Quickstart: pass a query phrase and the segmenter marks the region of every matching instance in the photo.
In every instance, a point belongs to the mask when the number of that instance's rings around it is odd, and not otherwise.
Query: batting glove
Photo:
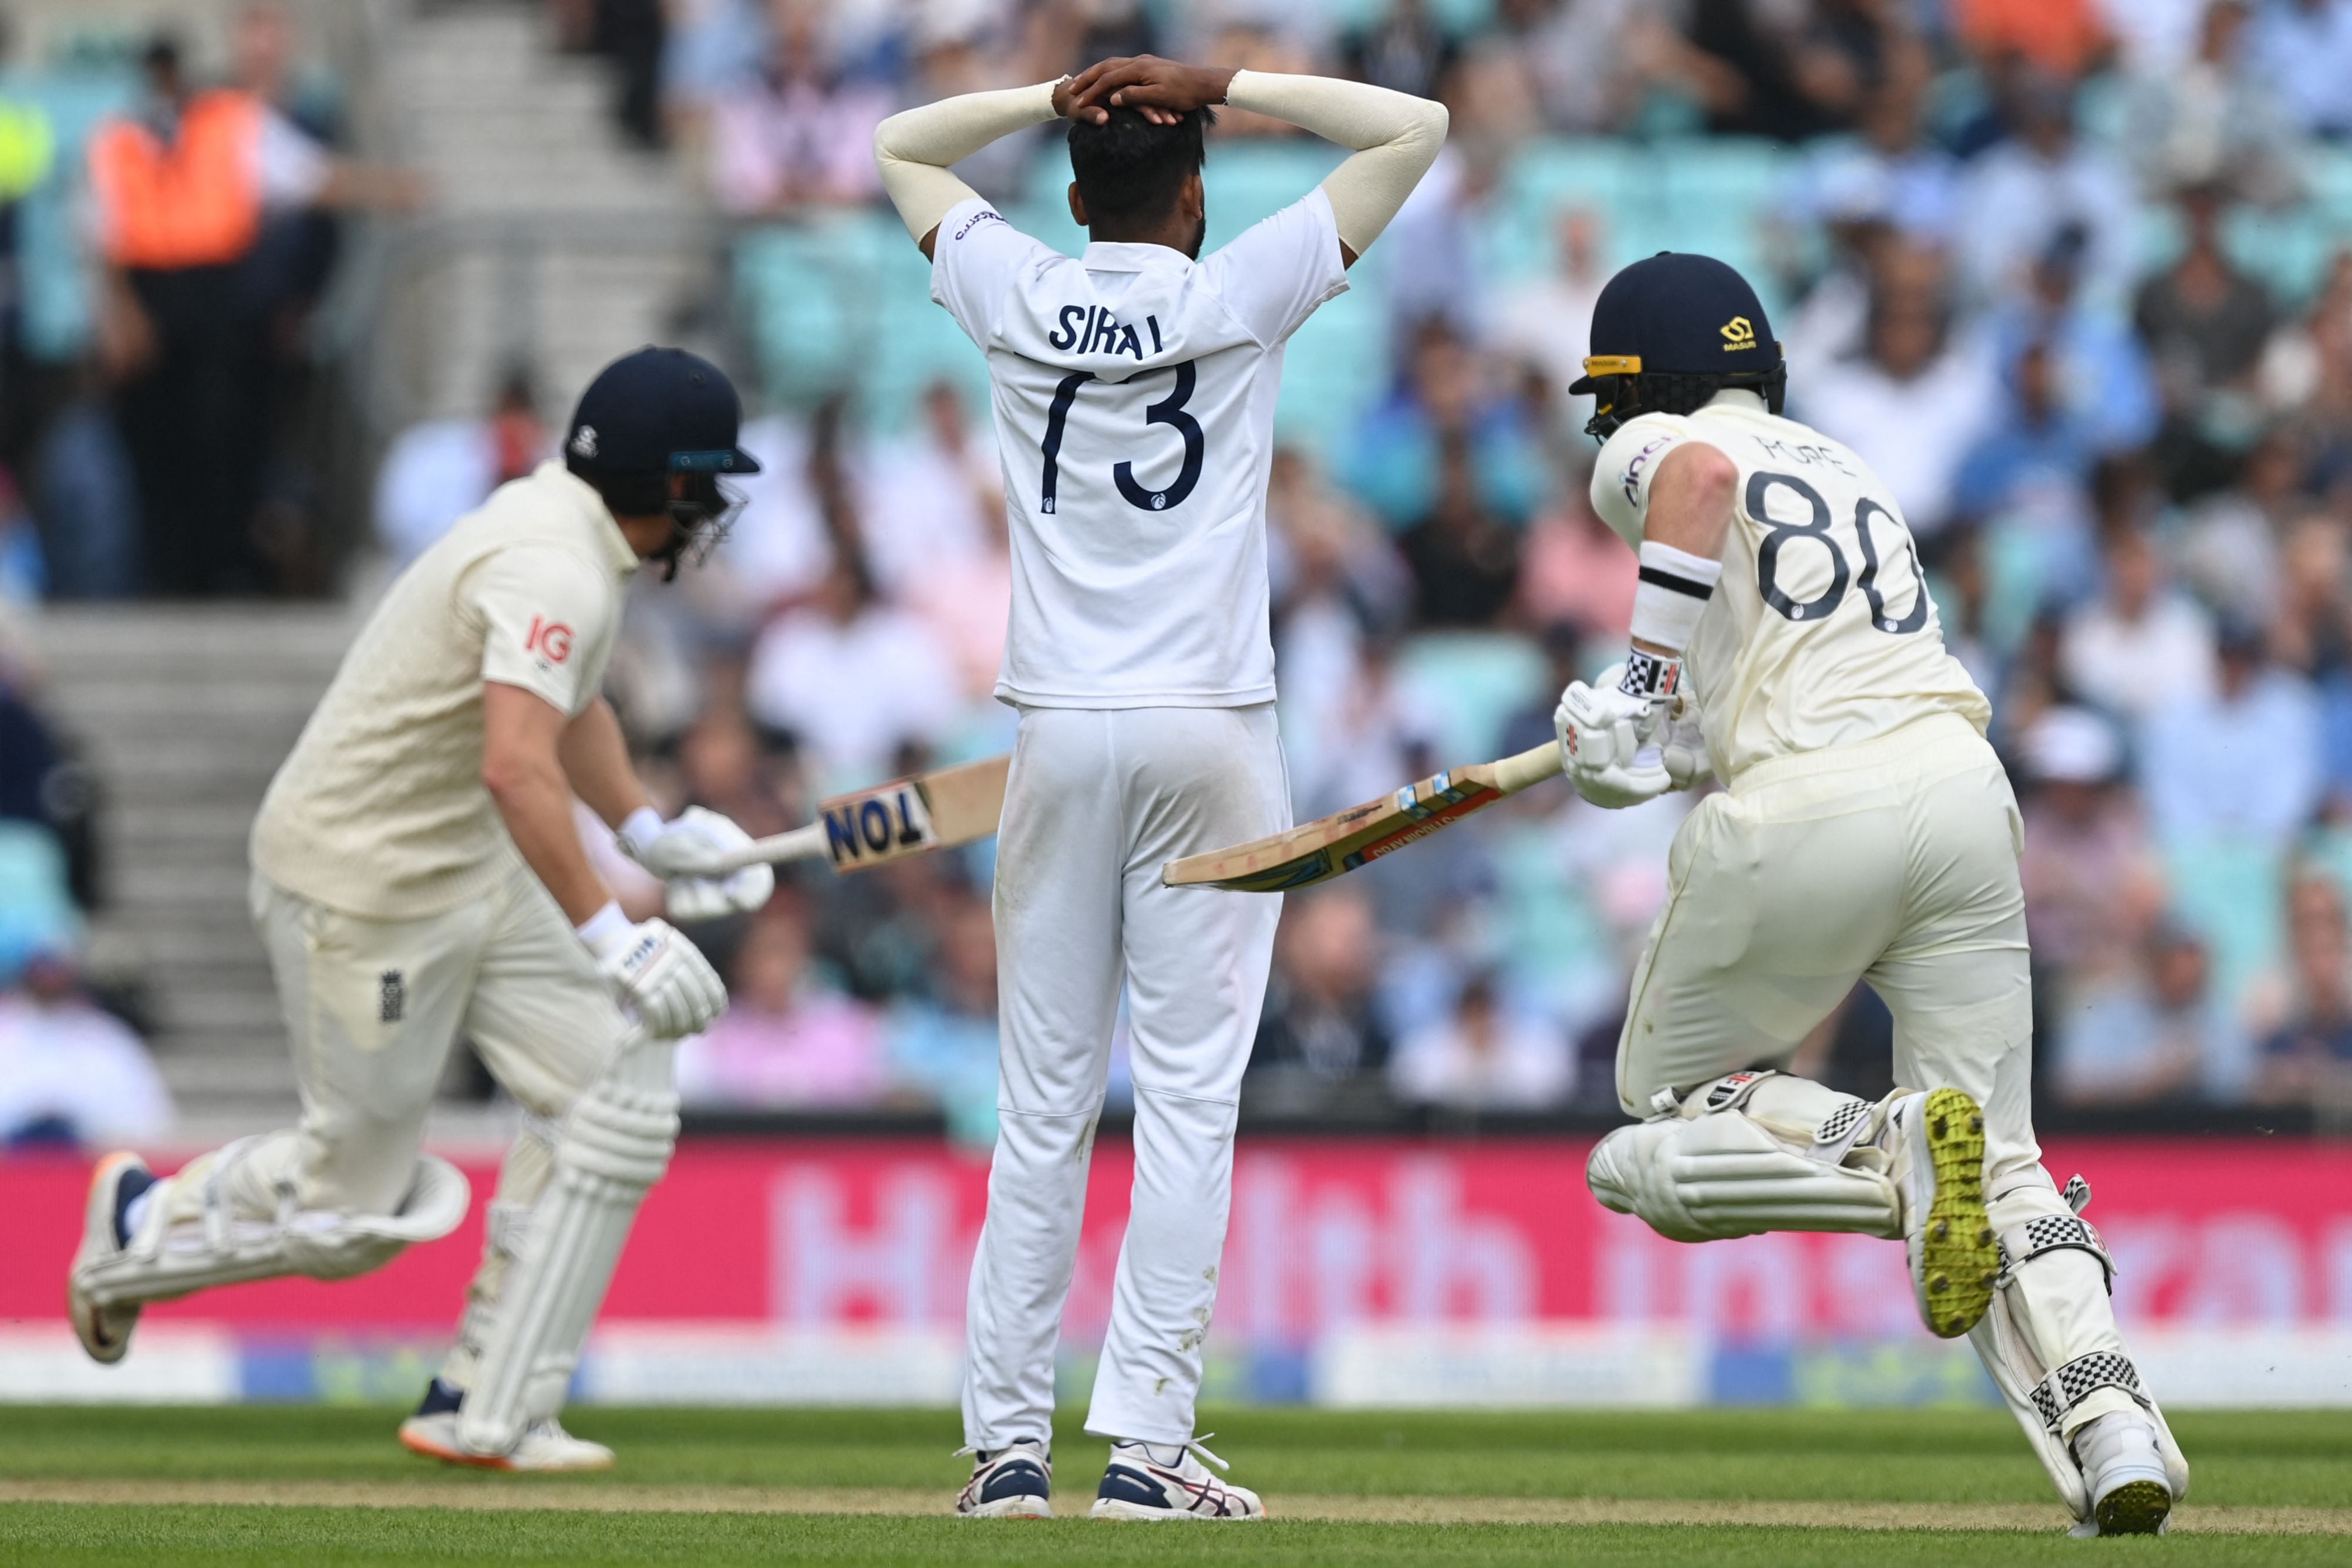
[[[1686,694],[1679,698],[1670,716],[1664,717],[1655,735],[1662,762],[1675,790],[1690,789],[1714,778],[1697,704]]]
[[[725,1010],[728,999],[724,985],[707,959],[684,936],[660,918],[627,925],[615,905],[582,928],[583,938],[596,959],[598,969],[633,1009],[651,1038],[674,1039],[699,1032]]]
[[[1622,689],[1622,665],[1606,671],[1598,685],[1578,681],[1567,688],[1555,713],[1555,727],[1563,755],[1564,768],[1580,795],[1592,804],[1617,810],[1650,800],[1676,787],[1654,745],[1654,733],[1662,719],[1653,699]]]
[[[667,913],[677,920],[694,922],[758,910],[772,896],[775,882],[772,867],[763,864],[724,873],[725,856],[753,842],[749,834],[725,815],[691,806],[676,819],[663,823],[648,810],[624,825],[618,838],[624,852],[667,883]]]

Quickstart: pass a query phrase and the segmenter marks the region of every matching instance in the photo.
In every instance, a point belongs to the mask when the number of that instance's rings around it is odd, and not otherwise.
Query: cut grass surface
[[[1706,1563],[1710,1568],[1848,1568],[1854,1563],[1962,1568],[2081,1563],[2087,1550],[2112,1563],[2158,1563],[2187,1568],[2343,1563],[2347,1546],[2340,1537],[2190,1537],[2084,1543],[2052,1536],[1943,1531],[1904,1533],[1744,1528],[1494,1525],[1447,1526],[1270,1522],[1232,1527],[1117,1526],[1081,1521],[1024,1524],[829,1517],[591,1515],[551,1512],[479,1515],[431,1511],[223,1507],[123,1509],[16,1504],[0,1511],[0,1558],[73,1568],[257,1568],[260,1564],[526,1563],[609,1564],[623,1568],[658,1564],[1071,1564],[1245,1563],[1272,1568],[1349,1568],[1360,1564],[1570,1563],[1609,1568]]]
[[[1780,1563],[2035,1563],[2086,1550],[2057,1534],[1659,1523],[1444,1524],[1283,1521],[1236,1529],[1125,1529],[1074,1519],[1036,1525],[976,1525],[948,1519],[587,1511],[593,1493],[684,1488],[880,1488],[944,1510],[965,1472],[951,1412],[578,1409],[569,1424],[620,1451],[620,1468],[605,1476],[509,1477],[451,1469],[413,1458],[392,1441],[397,1412],[365,1407],[247,1406],[228,1408],[0,1408],[0,1479],[37,1499],[40,1490],[121,1481],[134,1502],[22,1501],[0,1505],[0,1562],[219,1564],[481,1562],[770,1563],[1246,1562],[1274,1564],[1493,1562]],[[2007,1415],[1979,1410],[1461,1414],[1235,1409],[1205,1417],[1238,1479],[1281,1499],[1647,1500],[1816,1505],[1804,1521],[1843,1526],[1839,1504],[1932,1504],[1937,1523],[1969,1520],[1965,1505],[2053,1507],[2047,1483]],[[2196,1472],[2193,1505],[2326,1510],[2337,1531],[2352,1517],[2352,1413],[2185,1413],[2175,1423]],[[2347,1563],[2352,1539],[2336,1535],[2176,1535],[2161,1542],[2105,1542],[2090,1551],[2166,1563]],[[1055,1436],[1064,1510],[1082,1513],[1106,1447],[1069,1422]],[[257,1485],[350,1486],[371,1507],[253,1506]],[[455,1505],[492,1491],[511,1507],[494,1513]],[[219,1483],[224,1501],[191,1504],[186,1488]]]
[[[1234,1409],[1203,1413],[1236,1479],[1267,1492],[1514,1496],[2042,1502],[2049,1485],[2009,1416],[1983,1410],[1746,1410],[1674,1413],[1452,1413]],[[620,1465],[605,1477],[514,1478],[457,1472],[409,1457],[392,1441],[396,1412],[343,1406],[221,1408],[12,1408],[0,1415],[0,1477],[116,1477],[416,1480],[457,1477],[480,1485],[733,1485],[957,1488],[966,1473],[955,1416],[933,1411],[576,1409],[565,1417],[576,1432],[614,1445]],[[2194,1500],[2204,1504],[2352,1507],[2352,1412],[2185,1413],[2174,1424],[2195,1470]],[[1061,1485],[1090,1487],[1108,1448],[1071,1418],[1055,1434]]]

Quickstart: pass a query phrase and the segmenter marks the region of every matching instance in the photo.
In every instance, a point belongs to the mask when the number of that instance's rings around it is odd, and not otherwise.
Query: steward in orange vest
[[[167,143],[143,120],[118,117],[100,126],[90,141],[88,159],[106,259],[118,267],[142,269],[174,269],[234,263],[250,250],[259,232],[263,204],[257,163],[265,108],[248,94],[230,89],[197,92],[181,110],[175,133]]]

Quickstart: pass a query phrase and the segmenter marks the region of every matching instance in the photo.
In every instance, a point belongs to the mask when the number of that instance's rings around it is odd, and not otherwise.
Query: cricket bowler
[[[1986,733],[1990,705],[1946,646],[1913,540],[1888,489],[1852,449],[1780,415],[1786,367],[1757,296],[1737,271],[1709,257],[1665,252],[1621,270],[1596,302],[1585,376],[1570,390],[1596,397],[1594,507],[1641,559],[1630,645],[1623,665],[1566,690],[1555,718],[1568,773],[1589,801],[1619,808],[1716,776],[1727,788],[1698,801],[1671,846],[1669,898],[1635,973],[1616,1064],[1619,1102],[1642,1123],[1610,1134],[1590,1157],[1588,1181],[1601,1203],[1686,1242],[1780,1230],[1857,1232],[1904,1240],[1921,1315],[1938,1336],[1969,1335],[2085,1535],[2160,1532],[2188,1484],[2188,1466],[2119,1337],[2108,1298],[2115,1265],[2081,1214],[2090,1194],[2077,1177],[2062,1195],[2042,1166],[2030,1115],[2031,1000],[2017,806]],[[1874,988],[1895,1018],[1895,1093],[1874,1104],[1775,1070],[1860,981]]]
[[[1447,127],[1443,107],[1391,90],[1314,77],[1200,68],[1147,57],[1102,62],[1076,78],[949,99],[886,120],[874,141],[887,190],[932,266],[932,296],[987,355],[1006,492],[1014,588],[998,696],[1020,713],[1000,832],[994,904],[1002,989],[1000,1129],[968,1301],[964,1427],[976,1468],[956,1507],[968,1517],[1049,1515],[1055,1345],[1072,1273],[1121,982],[1130,1004],[1137,1173],[1087,1430],[1113,1441],[1091,1513],[1099,1519],[1248,1521],[1265,1515],[1259,1498],[1205,1469],[1194,1414],[1227,1221],[1239,1084],[1259,1019],[1280,900],[1160,883],[1162,862],[1287,827],[1287,785],[1274,710],[1265,508],[1283,348],[1393,216],[1437,155]],[[1203,131],[1220,103],[1286,120],[1353,151],[1318,188],[1204,257]],[[1066,120],[1071,213],[1091,239],[1075,260],[1021,233],[948,170],[999,137]]]
[[[631,923],[593,867],[573,823],[574,793],[616,831],[625,851],[667,883],[669,913],[689,921],[759,907],[774,887],[767,865],[718,876],[720,855],[751,841],[732,821],[698,809],[665,822],[633,770],[617,719],[599,691],[634,572],[704,551],[737,505],[720,480],[758,467],[738,446],[739,398],[719,368],[677,349],[647,348],[608,365],[582,396],[559,461],[501,487],[400,575],[366,623],[268,790],[252,833],[250,904],[283,1007],[303,1109],[298,1127],[240,1139],[158,1179],[134,1154],[107,1155],[92,1178],[68,1305],[84,1349],[101,1363],[123,1357],[142,1306],[217,1286],[296,1273],[331,1281],[362,1274],[460,1224],[470,1198],[462,1175],[419,1145],[452,1039],[462,1031],[525,1113],[488,1210],[488,1245],[447,1358],[399,1437],[413,1451],[451,1462],[520,1471],[603,1469],[611,1450],[568,1435],[557,1420],[569,1381],[642,1197],[666,1168],[677,1130],[672,1045],[724,1010],[723,985],[695,946],[662,919]]]

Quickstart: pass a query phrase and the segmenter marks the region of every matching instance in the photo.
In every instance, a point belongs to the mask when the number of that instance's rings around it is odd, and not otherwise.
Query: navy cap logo
[[[1735,351],[1754,348],[1757,343],[1756,332],[1748,318],[1743,315],[1735,317],[1718,329],[1725,340],[1725,352]]]
[[[583,424],[574,434],[570,444],[573,454],[583,459],[592,459],[596,456],[598,450],[598,434],[593,425]]]

